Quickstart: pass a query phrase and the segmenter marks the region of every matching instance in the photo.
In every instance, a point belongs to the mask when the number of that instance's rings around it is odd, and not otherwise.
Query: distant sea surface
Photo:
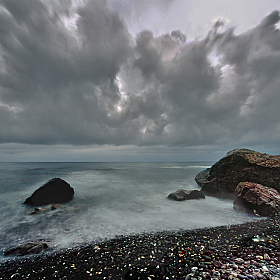
[[[242,223],[253,220],[253,218],[234,210],[232,200],[221,200],[217,198],[207,196],[205,200],[194,200],[179,202],[167,199],[168,194],[179,189],[199,189],[194,179],[198,173],[213,164],[208,162],[144,163],[71,163],[0,163],[0,262],[4,261],[3,252],[10,247],[30,241],[43,240],[50,242],[52,248],[59,250],[91,242],[97,242],[113,238],[120,235],[126,235],[164,231],[173,231]],[[50,179],[56,177],[62,178],[75,189],[74,199],[55,210],[49,210],[50,206],[44,206],[45,212],[40,214],[28,215],[35,208],[22,204],[34,191]]]

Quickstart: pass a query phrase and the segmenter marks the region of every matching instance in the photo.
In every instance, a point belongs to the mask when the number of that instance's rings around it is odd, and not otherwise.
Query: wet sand
[[[0,264],[0,279],[115,279],[183,279],[187,280],[196,279],[261,279],[280,280],[280,231],[279,218],[264,219],[244,224],[177,232],[167,232],[121,237],[97,244],[93,244],[50,254],[44,254],[15,261],[10,261]]]

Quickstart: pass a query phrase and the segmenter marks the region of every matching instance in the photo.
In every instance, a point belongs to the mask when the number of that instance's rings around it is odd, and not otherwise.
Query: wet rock
[[[182,189],[180,189],[175,192],[169,194],[168,197],[170,199],[177,200],[175,201],[180,201],[194,199],[205,199],[205,194],[204,196],[203,192],[196,190],[189,191]]]
[[[74,189],[65,181],[59,178],[53,178],[38,189],[28,198],[25,200],[24,204],[35,205],[35,206],[51,204],[62,203],[70,201],[73,197],[74,193]]]
[[[240,182],[251,182],[260,184],[269,187],[274,188],[280,192],[280,155],[271,155],[257,152],[252,150],[244,149],[236,149],[227,153],[227,155],[214,164],[209,171],[205,170],[204,173],[197,174],[196,182],[202,187],[202,191],[207,194],[217,195],[230,194],[234,194],[237,186]],[[207,176],[207,171],[210,174]]]
[[[255,183],[247,182],[242,182],[238,184],[236,189],[237,197],[234,203],[234,209],[249,212],[253,212],[259,215],[264,216],[272,216],[280,211],[280,194],[275,189],[260,185]]]
[[[4,255],[7,256],[13,255],[20,256],[31,254],[37,254],[44,250],[46,250],[48,247],[47,243],[38,241],[40,242],[28,242],[28,243],[17,246],[10,249],[5,252]]]
[[[29,215],[32,215],[41,213],[43,211],[42,208],[36,208],[31,212],[30,211]]]
[[[61,205],[55,204],[54,204],[49,207],[51,208],[48,208],[36,207],[33,211],[29,213],[29,215],[40,214],[40,213],[44,213],[50,210],[55,210],[61,207],[59,206]]]
[[[50,210],[55,210],[61,207],[59,206],[61,205],[54,204],[52,206],[51,204]]]
[[[195,180],[198,185],[201,186],[206,182],[207,182],[207,179],[209,175],[210,169],[211,168],[207,168],[196,175]]]

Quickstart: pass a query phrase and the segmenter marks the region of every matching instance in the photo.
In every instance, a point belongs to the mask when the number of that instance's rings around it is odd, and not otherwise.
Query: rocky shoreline
[[[200,187],[202,192],[206,194],[222,198],[230,198],[234,200],[234,209],[248,213],[255,213],[261,216],[273,216],[280,212],[280,155],[271,155],[243,148],[230,151],[210,168],[202,171],[196,175],[195,180]]]
[[[263,279],[280,280],[280,224],[279,216],[255,221],[245,224],[176,232],[165,232],[154,234],[147,234],[132,236],[120,237],[104,242],[67,250],[63,252],[55,252],[49,255],[45,254],[30,258],[14,261],[10,261],[0,264],[0,279],[104,279],[184,279],[188,280],[193,279]]]
[[[0,279],[114,279],[175,279],[192,280],[215,279],[259,279],[280,280],[280,196],[278,192],[280,184],[280,156],[273,156],[246,149],[236,149],[231,151],[224,157],[210,168],[199,173],[195,179],[198,184],[206,193],[222,197],[224,193],[232,195],[236,198],[234,202],[235,209],[264,216],[272,217],[244,224],[175,232],[166,232],[120,237],[103,242],[78,247],[59,252],[50,251],[40,255],[34,255],[27,258],[12,260],[0,264]],[[68,183],[58,178],[54,178],[32,194],[25,202],[34,205],[43,205],[72,199],[74,191]],[[6,251],[6,255],[16,253],[20,255],[27,253],[38,253],[39,249],[47,249],[48,245],[43,242],[31,242]],[[196,190],[191,191],[180,189],[170,194],[168,198],[180,201],[184,200],[205,198],[203,192]],[[36,209],[30,214],[38,214],[40,209]],[[63,193],[66,186],[67,192]],[[58,191],[56,184],[60,186]]]

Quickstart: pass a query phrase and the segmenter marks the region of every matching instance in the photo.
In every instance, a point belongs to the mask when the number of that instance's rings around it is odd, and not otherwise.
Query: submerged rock
[[[170,199],[177,200],[175,201],[180,201],[194,199],[205,199],[203,192],[196,190],[189,191],[182,189],[180,189],[175,192],[169,194],[168,197]]]
[[[32,215],[41,213],[43,210],[42,208],[36,208],[31,212],[30,211],[29,215]]]
[[[59,178],[53,178],[46,183],[41,187],[34,192],[30,197],[25,200],[24,204],[35,205],[35,206],[51,204],[62,203],[70,201],[73,197],[74,193],[74,189],[65,181]]]
[[[237,197],[234,203],[234,209],[248,212],[252,212],[262,216],[272,216],[280,211],[280,195],[275,189],[260,185],[255,183],[247,182],[242,182],[238,184],[236,189]]]
[[[25,244],[20,245],[12,248],[8,250],[3,254],[6,256],[8,256],[12,255],[21,256],[29,254],[37,254],[44,250],[46,250],[48,247],[47,243],[39,241],[37,242],[29,242]]]
[[[225,193],[229,193],[234,194],[237,186],[240,182],[251,182],[274,188],[280,192],[280,155],[271,155],[257,152],[252,150],[244,149],[236,149],[227,153],[227,155],[214,164],[210,169],[207,176],[207,170],[203,173],[198,174],[196,180],[198,184],[202,187],[202,191],[206,193],[215,195]]]
[[[29,215],[40,214],[40,213],[44,213],[50,210],[55,210],[61,207],[59,206],[61,205],[54,204],[49,207],[51,208],[44,208],[36,207],[33,211],[29,213]]]

